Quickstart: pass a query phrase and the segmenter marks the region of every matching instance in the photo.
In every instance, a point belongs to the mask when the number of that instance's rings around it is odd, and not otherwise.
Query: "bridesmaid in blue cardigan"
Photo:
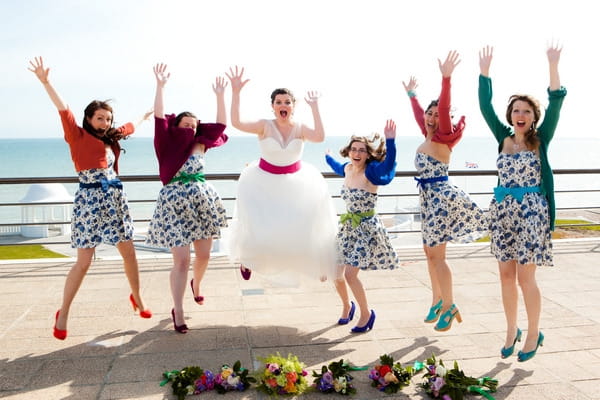
[[[357,324],[350,332],[357,333],[365,332],[372,329],[376,316],[374,310],[369,310],[365,290],[358,276],[359,270],[394,269],[398,263],[397,255],[391,244],[382,221],[375,212],[378,186],[390,183],[395,175],[396,150],[394,141],[396,134],[396,127],[394,121],[388,120],[384,129],[385,144],[377,134],[371,139],[366,137],[352,136],[349,144],[339,152],[344,157],[349,157],[351,162],[339,163],[330,154],[326,155],[326,160],[335,173],[345,178],[340,194],[346,204],[347,212],[340,217],[339,227],[336,241],[338,268],[335,281],[335,287],[343,303],[342,317],[338,320],[338,324],[343,325],[347,324],[353,319],[356,307],[354,303],[349,301],[347,283],[351,289],[360,309],[360,317]]]

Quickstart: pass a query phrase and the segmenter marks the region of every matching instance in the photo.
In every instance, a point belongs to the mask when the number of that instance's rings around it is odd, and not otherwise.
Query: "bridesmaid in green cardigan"
[[[548,92],[549,104],[540,123],[541,112],[539,102],[529,95],[517,94],[510,97],[506,113],[507,127],[497,116],[492,106],[492,85],[489,73],[494,48],[487,46],[480,51],[479,104],[484,118],[499,144],[497,163],[499,182],[490,205],[491,250],[498,261],[503,303],[507,325],[506,341],[500,352],[503,359],[512,355],[517,341],[521,341],[522,332],[517,326],[518,294],[517,282],[521,288],[528,320],[527,335],[522,348],[518,353],[518,361],[526,361],[534,357],[539,347],[543,345],[544,335],[539,329],[541,306],[541,295],[535,278],[536,266],[553,266],[551,233],[554,228],[555,206],[552,170],[548,160],[548,146],[555,133],[561,108],[567,90],[560,85],[558,66],[562,48],[553,44],[547,49],[550,77]]]

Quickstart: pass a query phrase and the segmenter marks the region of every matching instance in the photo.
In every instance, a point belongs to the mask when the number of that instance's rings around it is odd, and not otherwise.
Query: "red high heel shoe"
[[[191,289],[193,294],[194,300],[197,304],[202,305],[203,305],[204,297],[205,296],[198,295],[200,296],[196,296],[195,291],[194,293],[193,280],[194,282],[193,278],[190,282]]]
[[[59,309],[56,313],[55,318],[55,323],[53,329],[53,336],[58,339],[61,340],[65,340],[67,336],[67,330],[62,330],[57,328],[56,325],[59,315],[60,311]]]
[[[188,332],[188,328],[186,324],[178,325],[176,323],[175,318],[174,309],[172,309],[171,312],[173,322],[175,330],[180,333],[185,334]]]
[[[145,318],[147,319],[152,317],[152,313],[150,309],[142,310],[140,309],[135,300],[132,294],[131,293],[129,298],[133,308],[134,312],[138,310],[139,308],[139,314],[141,318]]]

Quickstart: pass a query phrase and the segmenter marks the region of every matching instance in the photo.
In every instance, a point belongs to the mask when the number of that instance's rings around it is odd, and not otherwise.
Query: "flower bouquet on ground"
[[[369,372],[369,377],[372,381],[370,386],[375,387],[379,390],[388,394],[395,393],[402,389],[402,387],[409,386],[411,377],[414,375],[414,370],[412,366],[402,367],[399,362],[395,363],[393,358],[388,355],[382,355],[380,358],[380,364],[375,365]]]
[[[223,394],[229,391],[245,391],[251,384],[256,382],[256,379],[248,375],[249,371],[246,369],[241,367],[241,363],[238,359],[232,367],[228,365],[223,365],[221,368],[220,373],[215,374],[214,379],[214,386],[218,393]]]
[[[453,369],[447,369],[441,360],[437,360],[433,354],[432,357],[427,359],[425,365],[415,366],[417,368],[421,367],[425,368],[424,379],[420,386],[425,389],[426,393],[434,398],[440,398],[444,400],[462,400],[466,394],[471,393],[481,395],[488,399],[493,400],[493,397],[488,393],[495,392],[498,384],[497,380],[488,377],[478,378],[470,377],[466,376],[455,360]]]
[[[343,359],[338,362],[333,362],[326,366],[322,366],[321,373],[317,373],[317,371],[313,371],[313,378],[314,376],[313,386],[323,393],[338,393],[344,395],[352,395],[357,392],[352,383],[353,378],[348,372],[350,368],[348,364],[344,364]]]
[[[278,352],[276,355],[270,355],[265,358],[258,358],[265,364],[263,369],[259,371],[257,378],[258,382],[257,390],[272,396],[285,395],[298,395],[304,392],[308,387],[306,376],[308,373],[305,369],[304,363],[300,362],[296,356],[289,354],[287,358],[282,357]]]
[[[205,391],[212,390],[214,387],[214,376],[210,370],[203,370],[202,368],[195,366],[184,367],[181,371],[176,370],[165,372],[163,374],[163,380],[159,386],[163,386],[169,382],[172,382],[173,394],[177,396],[178,400],[183,400],[187,394],[199,394]]]

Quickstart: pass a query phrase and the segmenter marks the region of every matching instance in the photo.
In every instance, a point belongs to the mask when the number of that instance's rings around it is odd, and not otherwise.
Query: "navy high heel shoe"
[[[356,326],[351,329],[352,334],[353,333],[362,333],[367,331],[368,330],[372,330],[376,316],[374,310],[371,310],[370,317],[368,321],[364,326],[360,327]]]
[[[533,350],[529,352],[525,353],[521,351],[518,352],[518,361],[521,362],[527,361],[529,360],[535,356],[537,351],[540,346],[543,346],[544,337],[543,332],[539,331],[538,339],[537,341],[536,348]]]
[[[505,359],[509,357],[513,354],[515,346],[517,341],[521,342],[522,332],[518,327],[517,329],[517,333],[512,345],[508,348],[502,347],[501,352],[501,359]]]
[[[440,299],[436,304],[431,307],[428,314],[424,320],[425,323],[433,323],[437,321],[441,312],[442,306],[442,299]]]
[[[355,311],[355,303],[351,301],[351,307],[348,316],[348,318],[340,318],[338,321],[338,325],[345,325],[347,324],[353,319]]]

